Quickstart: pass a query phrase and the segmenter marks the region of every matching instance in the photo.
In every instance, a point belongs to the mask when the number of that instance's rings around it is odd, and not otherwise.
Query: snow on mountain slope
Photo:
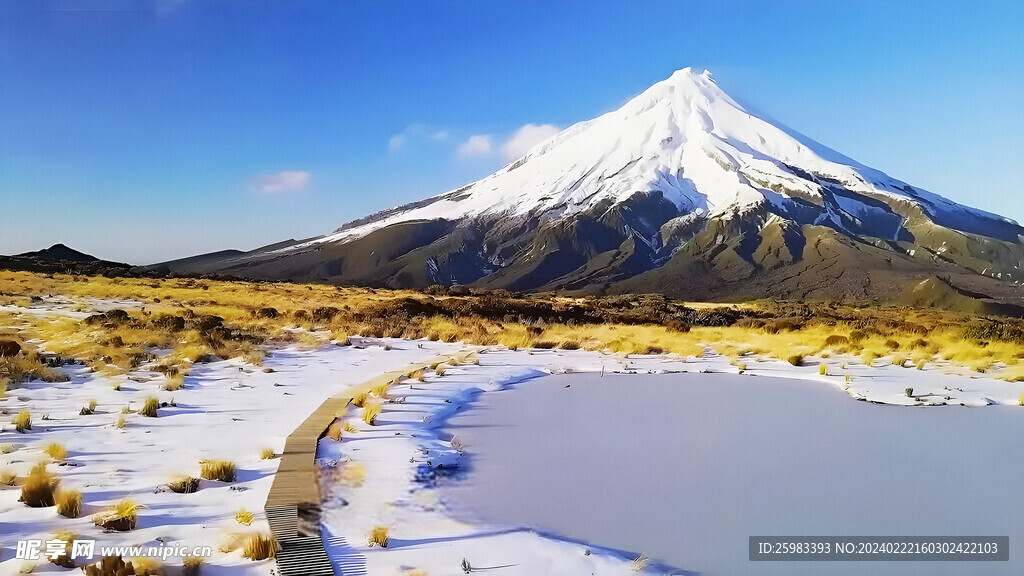
[[[848,191],[871,198],[887,198],[920,206],[928,215],[944,214],[950,221],[981,218],[1017,224],[1007,219],[955,204],[947,199],[910,186],[817,144],[791,134],[747,112],[719,88],[707,71],[698,74],[686,68],[659,82],[617,110],[593,120],[578,123],[532,148],[526,155],[484,179],[450,192],[350,223],[331,234],[285,249],[294,250],[325,242],[349,241],[394,223],[442,218],[452,220],[482,216],[520,216],[529,212],[551,218],[570,216],[604,202],[620,203],[638,191],[659,191],[685,214],[709,217],[728,215],[765,202],[776,203],[797,197],[819,204],[823,201],[821,181],[837,184]],[[832,208],[848,211],[853,218],[866,217],[878,209],[849,196]],[[834,217],[835,225],[843,226],[840,217]]]
[[[775,297],[861,299],[894,299],[910,283],[936,277],[967,292],[991,295],[995,300],[1020,297],[1017,287],[1024,278],[1024,229],[1012,220],[964,206],[871,169],[795,132],[752,115],[722,91],[709,74],[683,69],[654,85],[617,110],[567,128],[484,179],[452,191],[352,221],[323,237],[281,243],[216,261],[188,264],[185,271],[403,288],[458,284],[514,290],[568,290],[586,292],[658,292],[683,298],[716,299]]]

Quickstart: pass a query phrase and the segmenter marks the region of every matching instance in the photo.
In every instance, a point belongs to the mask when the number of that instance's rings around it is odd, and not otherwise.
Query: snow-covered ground
[[[261,512],[278,460],[260,460],[261,448],[282,449],[285,437],[325,399],[384,372],[463,349],[462,345],[423,341],[353,339],[362,346],[272,347],[263,368],[228,360],[194,366],[184,389],[173,392],[160,390],[165,378],[144,366],[116,379],[92,373],[80,366],[63,367],[72,380],[58,383],[29,382],[10,389],[0,405],[4,415],[0,444],[12,444],[16,451],[0,455],[0,468],[23,476],[34,463],[51,460],[41,451],[48,442],[61,442],[69,452],[64,465],[49,464],[65,485],[83,492],[85,505],[78,519],[61,518],[52,508],[29,508],[18,502],[18,488],[0,487],[0,573],[16,573],[24,562],[14,559],[14,544],[20,539],[48,539],[55,530],[69,530],[104,545],[174,543],[216,547],[228,533],[267,529]],[[427,370],[425,381],[404,381],[391,388],[376,426],[367,426],[354,406],[346,416],[361,432],[344,435],[344,441],[322,440],[317,454],[325,468],[335,468],[340,481],[329,483],[323,520],[328,554],[345,573],[404,574],[419,568],[430,574],[460,573],[463,559],[475,568],[508,566],[502,574],[619,574],[629,569],[632,559],[627,555],[518,529],[468,524],[451,519],[440,505],[430,478],[461,460],[443,426],[449,416],[466,407],[479,391],[497,390],[545,374],[588,372],[592,373],[739,372],[727,359],[708,351],[703,358],[623,355],[581,351],[477,349],[480,364],[462,364],[439,376]],[[1015,405],[1024,387],[947,367],[923,371],[893,366],[864,367],[855,358],[827,360],[830,375],[819,375],[816,359],[801,367],[747,358],[746,377],[771,376],[811,380],[846,391],[854,398],[896,404]],[[197,494],[175,494],[162,485],[179,475],[198,476],[198,461],[205,458],[233,460],[239,466],[239,481],[229,484],[204,480]],[[104,534],[91,523],[89,516],[126,496],[144,505],[136,531]],[[203,574],[269,574],[273,563],[245,561],[236,553],[214,555]],[[150,394],[169,404],[153,419],[129,413],[123,430],[113,426],[125,405],[137,409]],[[388,549],[366,547],[365,534],[376,525],[389,526],[391,539]],[[22,409],[33,413],[33,430],[17,434],[8,420]],[[257,513],[257,521],[249,528],[237,524],[233,517],[242,507]],[[98,402],[95,415],[78,415],[91,398]],[[64,573],[63,569],[44,563],[34,573]],[[53,303],[62,315],[81,314],[65,303]]]
[[[275,349],[260,368],[232,360],[196,365],[180,391],[161,391],[164,377],[143,367],[125,376],[111,378],[95,375],[82,366],[64,366],[72,380],[58,383],[31,382],[11,388],[0,404],[5,413],[0,444],[13,444],[17,451],[0,456],[0,469],[23,476],[36,462],[52,460],[41,451],[48,442],[61,442],[67,449],[66,465],[50,464],[49,469],[60,477],[62,485],[82,491],[84,506],[78,519],[60,517],[53,508],[30,508],[18,502],[20,491],[17,487],[0,487],[0,574],[16,574],[25,562],[14,558],[17,540],[51,538],[55,530],[71,531],[84,538],[95,538],[98,545],[158,545],[158,540],[190,546],[218,546],[229,533],[268,530],[262,511],[279,460],[260,460],[260,451],[267,446],[280,453],[287,435],[328,397],[381,372],[459,349],[456,345],[431,342],[393,342],[391,351],[369,341],[365,347],[327,345],[315,350],[290,347]],[[199,459],[229,459],[238,465],[238,481],[230,484],[203,480],[198,493],[176,494],[162,485],[181,475],[199,476]],[[139,512],[138,529],[122,533],[105,533],[91,523],[90,515],[126,496],[147,507]],[[216,554],[205,566],[203,574],[269,575],[273,563],[244,560],[237,554]],[[113,426],[125,405],[137,410],[148,395],[176,405],[161,408],[156,419],[129,413],[123,430]],[[22,435],[14,431],[9,418],[23,409],[33,414],[32,430]],[[242,507],[257,514],[257,521],[247,528],[233,519]],[[64,569],[45,562],[32,573],[67,573]],[[96,414],[83,416],[78,413],[92,398],[97,401]]]

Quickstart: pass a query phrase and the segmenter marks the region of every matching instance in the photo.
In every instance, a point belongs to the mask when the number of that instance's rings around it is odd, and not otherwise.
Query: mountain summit
[[[860,164],[809,139],[754,116],[722,91],[708,72],[696,73],[687,68],[656,84],[615,111],[568,128],[486,178],[444,194],[388,210],[346,224],[330,234],[310,240],[281,244],[210,263],[199,269],[248,276],[301,279],[398,287],[421,287],[433,284],[463,284],[518,290],[575,290],[595,292],[659,292],[683,298],[724,299],[768,296],[861,299],[891,298],[913,283],[941,275],[944,282],[997,295],[1014,293],[1024,265],[1024,229],[1012,220],[960,205]]]

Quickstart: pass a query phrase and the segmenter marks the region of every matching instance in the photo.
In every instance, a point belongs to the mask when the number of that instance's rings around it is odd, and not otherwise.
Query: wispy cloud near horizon
[[[519,128],[502,147],[502,151],[505,161],[511,161],[517,159],[524,155],[533,147],[561,131],[560,127],[550,124],[543,124],[539,125],[530,123]]]
[[[457,157],[464,158],[486,156],[490,154],[492,149],[492,135],[472,135],[457,147],[456,152]]]
[[[285,192],[299,191],[305,189],[312,175],[308,172],[302,171],[281,171],[276,173],[260,176],[253,185],[253,190],[258,193],[270,195]]]
[[[392,135],[388,141],[388,151],[391,153],[396,153],[404,149],[406,145],[415,140],[423,140],[444,141],[448,139],[449,133],[447,129],[432,127],[424,124],[416,123],[411,123],[402,132]]]

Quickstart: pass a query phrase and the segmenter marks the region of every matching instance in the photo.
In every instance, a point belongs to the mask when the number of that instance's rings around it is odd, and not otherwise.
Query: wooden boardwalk
[[[427,361],[409,365],[401,369],[384,373],[368,381],[329,398],[311,414],[288,436],[273,483],[264,508],[270,528],[280,547],[276,559],[280,576],[326,576],[335,574],[321,539],[320,530],[321,501],[315,459],[317,444],[334,421],[346,414],[354,396],[368,391],[375,386],[398,380],[420,370],[433,367],[442,362],[456,364],[463,362],[473,352],[461,351],[456,353],[433,358]]]

